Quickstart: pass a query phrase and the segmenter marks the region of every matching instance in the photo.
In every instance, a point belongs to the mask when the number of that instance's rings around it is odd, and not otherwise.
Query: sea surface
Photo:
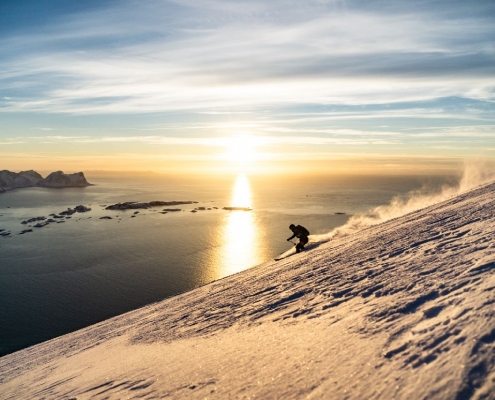
[[[60,189],[36,188],[19,189],[0,194],[0,228],[11,232],[10,236],[0,238],[0,355],[6,354],[73,331],[145,305],[180,293],[271,260],[293,246],[285,240],[292,234],[287,227],[292,223],[304,225],[313,234],[324,234],[345,223],[354,214],[365,214],[375,207],[389,203],[396,196],[403,196],[426,185],[436,187],[452,181],[451,177],[376,176],[300,177],[251,177],[243,175],[221,178],[176,177],[135,175],[125,178],[113,176],[87,175],[87,179],[95,186]],[[161,214],[163,207],[144,210],[108,211],[104,206],[127,201],[149,202],[154,200],[171,201],[197,201],[197,204],[176,206],[183,211]],[[78,205],[90,206],[91,212],[74,214],[60,223],[53,223],[20,236],[20,231],[36,224],[22,225],[22,221],[30,218],[55,214]],[[253,211],[225,211],[224,206],[250,207]],[[191,212],[200,206],[205,210]],[[99,219],[106,215],[113,219]]]

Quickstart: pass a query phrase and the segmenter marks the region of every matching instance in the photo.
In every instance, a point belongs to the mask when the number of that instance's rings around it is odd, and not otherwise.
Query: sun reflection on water
[[[221,252],[219,269],[218,273],[222,276],[230,275],[258,264],[263,261],[260,254],[257,240],[260,236],[260,227],[256,226],[255,217],[253,211],[230,211],[227,215],[223,230]],[[231,207],[252,207],[252,196],[250,184],[248,178],[244,175],[237,176],[232,192],[231,201]]]

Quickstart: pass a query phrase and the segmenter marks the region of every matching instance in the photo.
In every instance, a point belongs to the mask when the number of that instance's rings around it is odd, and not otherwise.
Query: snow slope
[[[495,182],[446,201],[347,236],[337,237],[307,253],[292,256],[277,263],[268,263],[197,289],[4,357],[0,359],[0,397],[6,399],[166,398],[397,399],[495,399]]]

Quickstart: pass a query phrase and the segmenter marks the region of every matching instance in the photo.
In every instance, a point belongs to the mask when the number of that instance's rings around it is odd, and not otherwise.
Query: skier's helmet
[[[295,225],[294,224],[290,224],[289,229],[291,229],[291,230],[295,228]]]

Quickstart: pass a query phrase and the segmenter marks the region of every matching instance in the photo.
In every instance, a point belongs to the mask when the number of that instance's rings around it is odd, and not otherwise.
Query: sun
[[[248,164],[254,160],[256,155],[255,146],[255,141],[252,136],[241,134],[243,135],[237,135],[231,138],[228,143],[229,151],[226,157],[231,161],[244,165]]]

